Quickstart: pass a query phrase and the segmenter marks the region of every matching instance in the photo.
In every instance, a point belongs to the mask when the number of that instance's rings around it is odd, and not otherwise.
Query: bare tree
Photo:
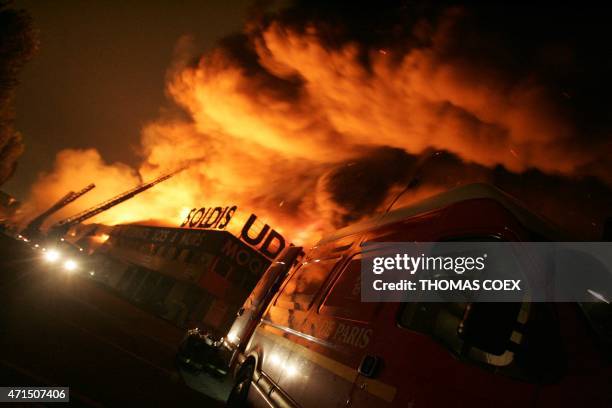
[[[31,19],[27,12],[13,8],[10,2],[0,0],[0,186],[14,173],[17,164],[17,160],[24,151],[24,147],[21,135],[14,127],[15,114],[13,105],[16,86],[18,82],[18,75],[24,65],[34,52],[37,46],[37,42],[32,27]]]

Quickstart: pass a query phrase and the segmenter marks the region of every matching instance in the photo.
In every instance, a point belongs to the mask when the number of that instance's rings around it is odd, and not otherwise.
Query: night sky
[[[20,0],[14,2],[15,8],[24,8],[31,14],[35,27],[39,30],[40,50],[21,73],[16,102],[17,120],[16,128],[23,133],[26,151],[19,161],[17,173],[1,188],[23,200],[39,171],[49,170],[57,151],[66,148],[96,147],[108,161],[120,161],[131,164],[138,160],[136,150],[142,125],[155,118],[166,102],[165,93],[165,74],[171,63],[174,48],[181,35],[192,35],[198,48],[204,52],[221,37],[241,28],[249,2],[245,0],[221,1],[152,1],[133,0],[120,2],[59,0],[53,1]]]

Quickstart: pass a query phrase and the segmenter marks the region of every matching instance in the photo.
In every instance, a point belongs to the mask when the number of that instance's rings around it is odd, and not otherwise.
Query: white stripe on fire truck
[[[292,342],[281,335],[265,330],[259,332],[277,342],[283,343],[283,346],[287,348],[293,348],[302,354],[305,358],[352,383],[355,382],[357,375],[357,370],[338,361],[321,354],[299,344]],[[392,402],[395,397],[397,388],[378,380],[363,378],[362,383],[366,385],[363,390],[379,398],[388,402]],[[273,327],[293,334],[297,334],[295,330],[286,327],[273,324]],[[309,338],[312,336],[299,332],[298,333],[305,335],[301,337]],[[267,323],[265,320],[261,323]]]

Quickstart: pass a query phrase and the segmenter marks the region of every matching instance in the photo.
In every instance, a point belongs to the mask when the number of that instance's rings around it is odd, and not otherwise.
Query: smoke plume
[[[171,169],[188,164],[187,171],[95,219],[99,222],[119,222],[158,219],[177,224],[185,207],[233,204],[250,209],[296,242],[310,241],[322,233],[383,211],[399,191],[410,185],[399,204],[475,180],[496,184],[563,226],[588,238],[599,235],[602,219],[612,207],[612,179],[609,110],[601,105],[602,93],[608,90],[609,54],[592,45],[593,38],[607,38],[593,16],[572,15],[571,10],[559,7],[554,18],[547,18],[547,9],[522,10],[520,6],[432,6],[418,2],[342,2],[332,5],[316,2],[297,2],[288,8],[266,11],[258,8],[241,33],[225,38],[214,49],[200,56],[188,53],[189,38],[180,40],[176,60],[168,73],[167,94],[184,113],[164,115],[142,130],[142,164],[137,172],[119,164],[107,164],[93,151],[60,151],[55,168],[33,187],[30,208],[42,209],[67,191],[94,181],[100,186],[87,199],[100,200]],[[90,204],[84,197],[68,209]]]

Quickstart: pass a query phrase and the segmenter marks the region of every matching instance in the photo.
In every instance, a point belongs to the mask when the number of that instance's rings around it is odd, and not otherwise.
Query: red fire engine
[[[407,208],[398,209],[366,222],[341,230],[322,240],[296,262],[297,250],[280,258],[245,303],[226,340],[227,346],[236,352],[235,384],[228,402],[230,406],[292,407],[373,406],[418,407],[463,406],[467,407],[568,406],[612,406],[612,369],[610,359],[612,307],[604,302],[575,304],[563,303],[478,304],[456,303],[362,303],[358,289],[363,244],[370,242],[432,242],[449,240],[504,241],[557,241],[562,239],[554,227],[524,208],[512,198],[490,186],[477,184],[462,187]]]

